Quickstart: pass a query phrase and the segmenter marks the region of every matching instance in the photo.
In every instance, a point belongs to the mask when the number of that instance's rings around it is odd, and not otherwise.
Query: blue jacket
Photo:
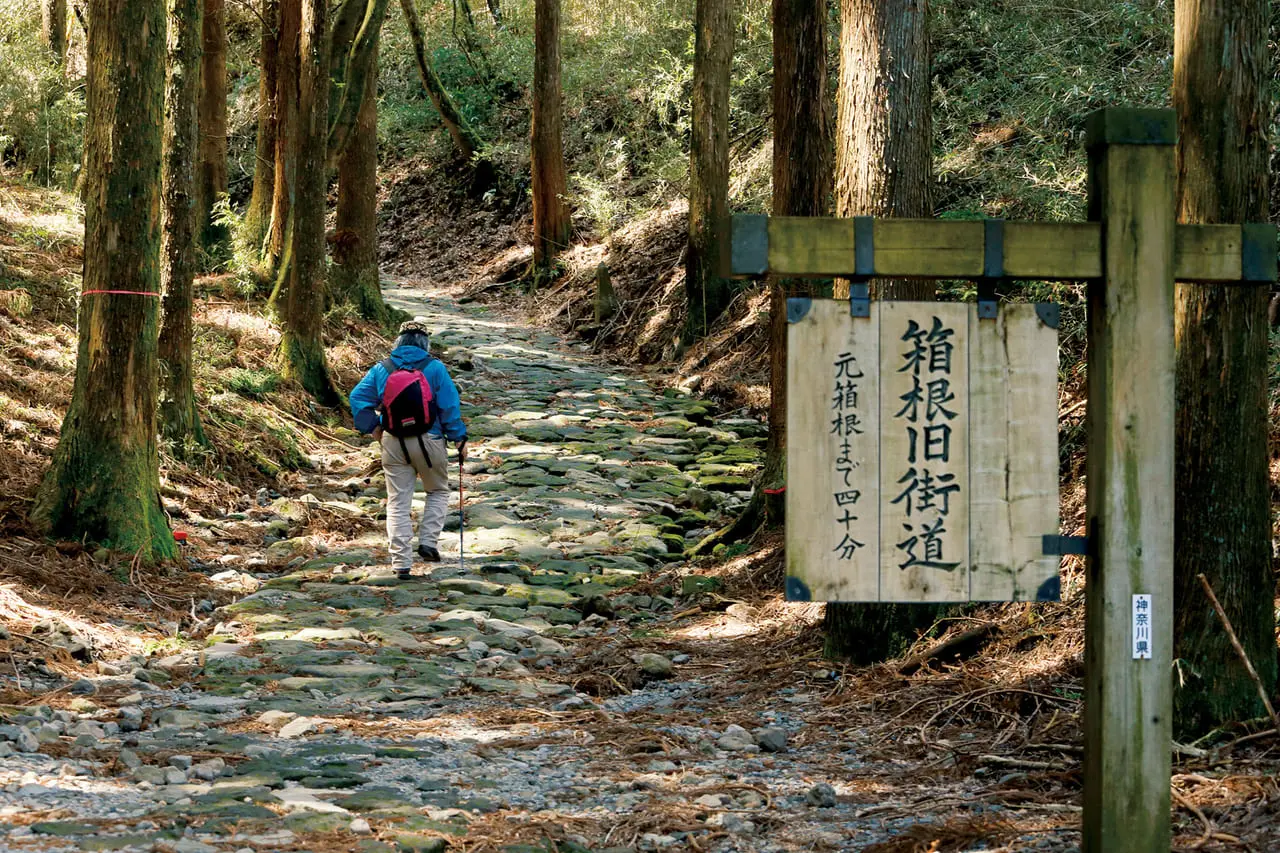
[[[398,368],[422,371],[432,390],[437,417],[430,430],[432,435],[443,435],[457,444],[467,439],[465,424],[461,418],[459,393],[445,366],[422,349],[414,346],[400,346],[391,352],[391,360]],[[356,429],[365,434],[371,433],[382,422],[378,410],[382,404],[382,398],[389,373],[380,361],[370,369],[350,394],[350,405]]]

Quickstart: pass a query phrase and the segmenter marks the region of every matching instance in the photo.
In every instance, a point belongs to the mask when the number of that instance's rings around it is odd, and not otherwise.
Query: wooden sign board
[[[1055,316],[1030,304],[1003,304],[993,319],[979,319],[977,304],[872,301],[869,317],[851,317],[848,301],[795,299],[788,305],[787,596],[791,600],[918,602],[1057,600],[1060,556],[1043,554],[1043,536],[1058,534],[1057,333]]]

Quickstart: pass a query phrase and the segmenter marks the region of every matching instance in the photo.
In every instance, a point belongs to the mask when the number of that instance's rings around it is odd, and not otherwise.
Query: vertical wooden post
[[[1089,285],[1088,508],[1090,535],[1086,598],[1084,853],[1167,853],[1170,848],[1170,787],[1173,552],[1174,361],[1173,311],[1175,202],[1174,152],[1175,118],[1173,110],[1103,109],[1089,117],[1090,218],[1103,223],[1103,277]],[[1137,658],[1141,637],[1135,595],[1150,595],[1147,657]]]

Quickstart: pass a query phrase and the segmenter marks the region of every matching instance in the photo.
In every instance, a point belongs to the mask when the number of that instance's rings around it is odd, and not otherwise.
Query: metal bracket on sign
[[[808,297],[791,297],[786,299],[787,317],[787,322],[790,324],[798,323],[807,315],[811,307],[812,299]]]
[[[854,275],[850,277],[850,317],[870,318],[870,298],[868,281],[874,274],[874,218],[869,216],[854,216],[853,220],[854,224]]]
[[[763,276],[768,268],[769,239],[768,226],[769,217],[764,215],[735,215],[730,218],[731,233],[729,274],[735,274],[756,277]]]
[[[792,576],[788,576],[785,581],[785,600],[795,602],[807,602],[812,601],[812,595],[810,590],[806,584],[799,578]]]
[[[1245,283],[1270,283],[1276,281],[1277,273],[1277,227],[1270,223],[1246,223],[1241,226],[1242,234],[1241,259],[1241,280]]]
[[[996,282],[1004,278],[1004,220],[999,218],[985,218],[984,223],[984,262],[982,278],[978,282],[978,319],[995,320],[999,311],[996,290]]]
[[[1057,303],[1048,302],[1046,303],[1035,303],[1035,310],[1041,322],[1049,328],[1058,329],[1060,324],[1060,309]]]
[[[1042,554],[1046,556],[1088,555],[1089,537],[1051,534],[1044,534],[1042,538]]]

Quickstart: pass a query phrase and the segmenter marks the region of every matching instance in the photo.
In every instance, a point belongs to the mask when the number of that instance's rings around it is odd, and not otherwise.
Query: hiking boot
[[[423,561],[431,563],[436,563],[440,562],[440,555],[437,548],[423,545],[420,545],[417,550],[418,555]]]
[[[406,581],[411,579],[411,570],[407,568],[397,569],[396,576],[399,581]]]

